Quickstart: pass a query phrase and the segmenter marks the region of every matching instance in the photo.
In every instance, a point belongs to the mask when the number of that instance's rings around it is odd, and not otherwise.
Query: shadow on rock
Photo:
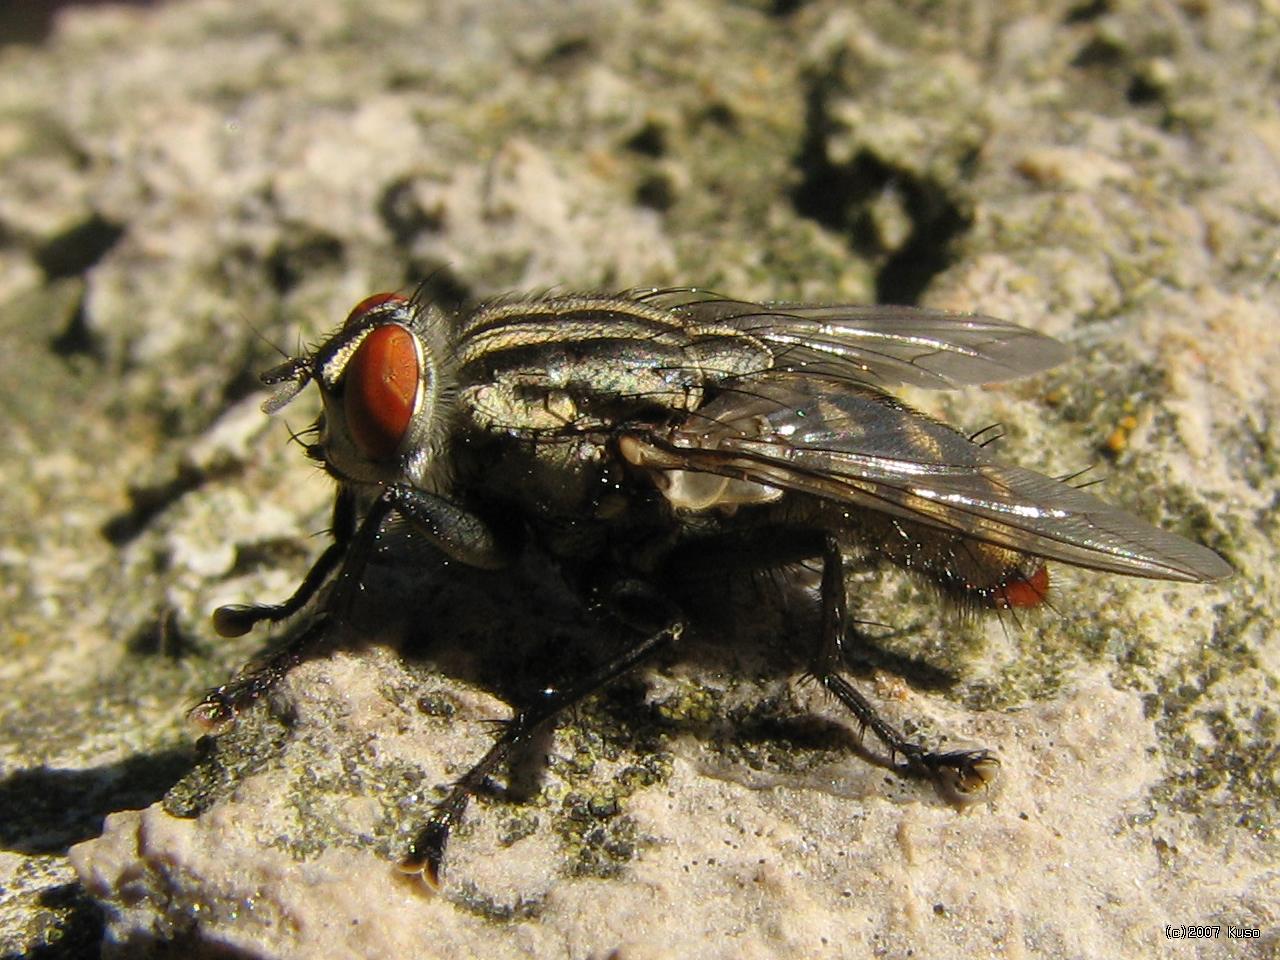
[[[105,815],[116,810],[143,808],[157,801],[194,764],[195,748],[184,746],[148,754],[134,755],[111,765],[81,769],[64,769],[41,766],[15,771],[0,780],[0,849],[27,854],[63,853],[70,846],[100,834]]]

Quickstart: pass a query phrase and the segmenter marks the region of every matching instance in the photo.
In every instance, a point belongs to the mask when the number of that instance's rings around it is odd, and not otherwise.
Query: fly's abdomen
[[[1046,600],[1050,582],[1048,569],[1040,558],[1019,551],[967,537],[921,523],[872,512],[842,510],[840,520],[831,523],[842,527],[850,542],[869,556],[889,562],[933,585],[961,605],[1002,609],[1035,607]]]

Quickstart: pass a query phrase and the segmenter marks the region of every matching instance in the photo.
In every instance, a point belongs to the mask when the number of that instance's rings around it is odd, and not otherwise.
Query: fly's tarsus
[[[983,749],[925,754],[918,759],[920,766],[959,800],[973,799],[975,794],[990,787],[999,774],[1000,761],[991,751]]]
[[[297,665],[327,641],[327,631],[333,618],[327,614],[322,614],[302,625],[293,635],[260,660],[249,663],[231,680],[209,692],[188,714],[189,719],[204,733],[219,733],[233,723],[237,714],[260,699]]]

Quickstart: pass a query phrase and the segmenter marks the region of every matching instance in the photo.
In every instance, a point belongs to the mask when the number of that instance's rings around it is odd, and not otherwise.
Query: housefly
[[[965,606],[1030,608],[1045,599],[1050,583],[1044,561],[1154,579],[1199,582],[1225,578],[1232,570],[1216,553],[1145,523],[1073,485],[997,460],[984,445],[897,401],[885,389],[899,385],[943,389],[1027,376],[1065,360],[1066,347],[1052,339],[1000,319],[905,307],[757,304],[690,289],[502,299],[451,312],[423,298],[383,292],[358,303],[340,329],[309,352],[278,365],[261,378],[278,392],[263,408],[273,413],[314,382],[324,403],[305,450],[337,481],[331,540],[292,596],[280,604],[224,605],[213,616],[220,635],[240,636],[258,622],[290,619],[331,582],[319,613],[281,649],[206,696],[193,714],[214,730],[267,690],[318,641],[326,623],[345,619],[386,528],[405,525],[451,562],[499,572],[528,550],[550,559],[619,639],[596,668],[523,704],[479,762],[451,787],[411,846],[403,866],[438,884],[448,837],[473,794],[561,711],[633,669],[684,632],[693,604],[678,588],[691,568],[772,569],[804,561],[821,565],[821,624],[812,646],[811,675],[900,761],[900,770],[934,776],[965,793],[992,779],[999,761],[987,750],[930,752],[885,721],[841,672],[849,624],[844,573],[849,556],[870,555],[919,575]]]

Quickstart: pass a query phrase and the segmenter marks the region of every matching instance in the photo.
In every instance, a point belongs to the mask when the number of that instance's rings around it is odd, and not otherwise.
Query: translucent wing
[[[844,305],[761,304],[728,299],[699,290],[681,289],[634,294],[638,301],[670,310],[691,324],[727,327],[763,340],[775,354],[773,368],[864,382],[881,387],[905,384],[936,390],[1019,378],[1059,364],[1069,356],[1068,348],[1056,340],[1011,323],[984,316],[958,314],[912,307]]]
[[[774,489],[789,490],[905,518],[963,537],[1082,567],[1159,579],[1207,582],[1228,576],[1232,569],[1214,552],[1154,527],[1084,491],[1032,471],[996,461],[986,450],[957,432],[908,409],[877,392],[807,375],[771,374],[720,394],[679,427],[639,437],[640,463],[650,468],[718,475]]]

